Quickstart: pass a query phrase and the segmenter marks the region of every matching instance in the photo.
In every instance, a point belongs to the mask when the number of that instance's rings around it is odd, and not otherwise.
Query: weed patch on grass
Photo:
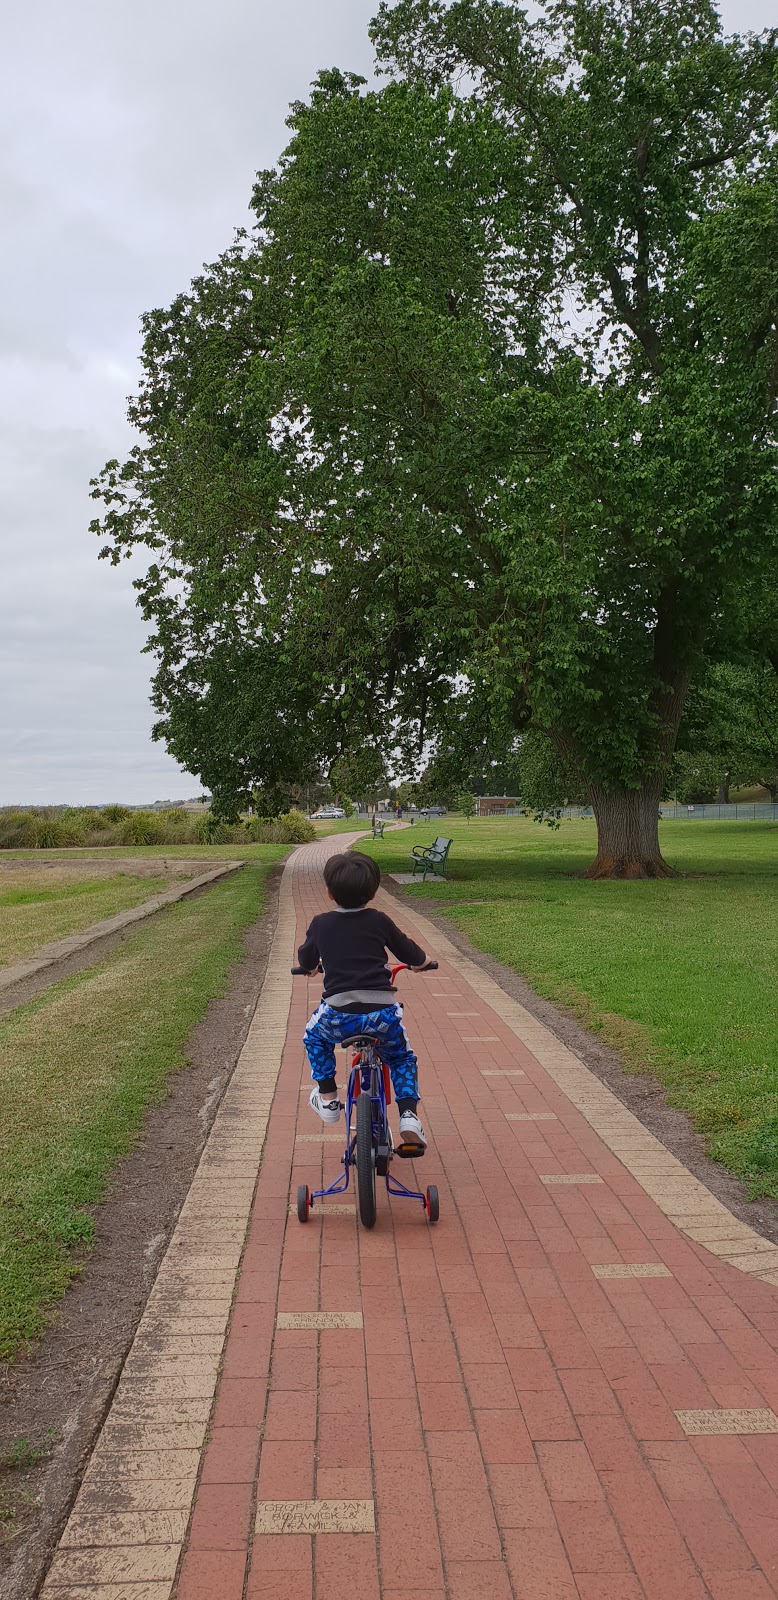
[[[0,1540],[7,1540],[17,1535],[34,1513],[37,1503],[37,1497],[29,1483],[32,1473],[51,1456],[54,1441],[51,1437],[44,1443],[36,1445],[25,1436],[21,1436],[0,1454]]]

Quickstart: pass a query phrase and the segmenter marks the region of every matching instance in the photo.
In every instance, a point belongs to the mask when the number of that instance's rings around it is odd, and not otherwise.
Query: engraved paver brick
[[[597,1174],[589,1172],[572,1174],[568,1173],[540,1175],[543,1185],[574,1185],[603,1184],[603,1178]]]
[[[276,1321],[276,1326],[281,1329],[310,1329],[314,1330],[331,1329],[348,1329],[363,1328],[363,1313],[358,1311],[337,1312],[333,1311],[318,1311],[316,1312],[279,1312]]]
[[[373,1533],[375,1529],[375,1509],[373,1499],[350,1500],[260,1501],[256,1507],[255,1534],[302,1534]]]
[[[296,1135],[296,1143],[321,1143],[334,1142],[344,1146],[344,1134],[326,1133],[301,1133]]]
[[[662,1263],[653,1262],[651,1263],[629,1263],[595,1264],[591,1269],[595,1277],[602,1279],[640,1278],[659,1278],[672,1276],[669,1268]]]
[[[680,1410],[675,1413],[686,1435],[778,1434],[778,1418],[772,1410],[767,1408],[747,1409],[722,1409]]]

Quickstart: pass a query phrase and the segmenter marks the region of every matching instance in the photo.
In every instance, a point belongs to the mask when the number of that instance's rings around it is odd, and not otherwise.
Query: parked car
[[[341,808],[334,806],[325,806],[312,813],[312,820],[336,820],[345,818],[345,811]]]
[[[426,819],[434,817],[441,817],[447,814],[446,808],[438,805],[432,805],[421,810],[420,815]]]

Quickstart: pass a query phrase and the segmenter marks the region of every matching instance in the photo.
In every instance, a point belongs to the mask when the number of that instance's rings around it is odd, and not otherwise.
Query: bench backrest
[[[439,836],[435,840],[430,848],[430,854],[437,857],[446,855],[452,842],[451,839]]]

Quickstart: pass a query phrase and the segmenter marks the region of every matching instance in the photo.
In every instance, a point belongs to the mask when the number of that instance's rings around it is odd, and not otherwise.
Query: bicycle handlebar
[[[438,970],[438,961],[430,960],[421,968],[412,968],[403,962],[395,965],[390,969],[393,982],[399,971],[406,970],[421,972]],[[291,974],[299,976],[312,976],[323,971],[320,964],[312,973],[298,965],[291,968]]]
[[[409,970],[415,972],[421,972],[438,970],[438,962],[430,960],[421,968],[413,968],[405,963],[400,963],[393,966],[390,969],[392,980],[396,977],[398,973],[404,970]]]

